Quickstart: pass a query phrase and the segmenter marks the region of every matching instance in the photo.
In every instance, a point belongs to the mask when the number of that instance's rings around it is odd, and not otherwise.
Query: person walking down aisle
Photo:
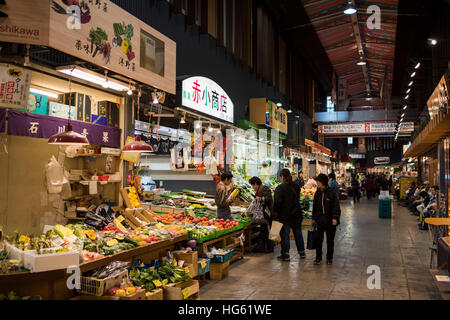
[[[274,251],[274,247],[273,242],[269,239],[269,235],[271,224],[271,216],[267,216],[266,217],[265,211],[266,207],[272,216],[273,208],[273,199],[271,190],[267,186],[263,185],[261,180],[257,177],[254,177],[248,180],[255,192],[255,198],[264,198],[264,204],[263,208],[266,221],[266,223],[261,223],[259,236],[257,240],[258,241],[257,246],[252,252],[258,252],[271,253]]]
[[[232,220],[231,211],[230,206],[234,200],[234,198],[230,197],[230,186],[232,182],[233,174],[226,172],[221,175],[221,181],[218,183],[216,188],[215,203],[217,207],[217,218],[228,220],[226,219]]]
[[[368,201],[369,200],[371,200],[374,195],[373,196],[374,190],[374,183],[373,176],[369,174],[365,180],[365,187]]]
[[[306,257],[303,237],[301,228],[303,217],[299,201],[300,197],[300,189],[298,185],[293,183],[291,173],[287,168],[280,171],[280,179],[282,183],[275,189],[274,198],[274,208],[273,210],[275,218],[280,221],[283,225],[281,232],[281,255],[277,258],[284,261],[290,261],[290,257],[289,253],[290,249],[290,229],[292,228],[295,239],[296,247],[301,259],[307,258]]]
[[[316,250],[316,259],[314,264],[319,265],[322,260],[322,248],[325,232],[327,239],[327,264],[331,266],[334,253],[334,242],[337,226],[339,225],[341,212],[337,196],[327,185],[328,180],[326,175],[321,174],[317,177],[318,189],[314,195],[313,210],[312,214],[313,216],[313,224],[317,227]]]
[[[353,199],[354,204],[358,202],[359,204],[360,200],[360,184],[356,176],[354,175],[353,174],[351,182]]]
[[[329,186],[332,191],[336,193],[337,197],[338,196],[339,190],[339,184],[336,180],[336,176],[335,173],[331,173],[328,175],[329,181]]]

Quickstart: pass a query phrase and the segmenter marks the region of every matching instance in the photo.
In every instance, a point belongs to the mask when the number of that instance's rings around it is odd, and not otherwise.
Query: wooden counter
[[[38,295],[45,299],[67,299],[71,298],[77,294],[75,290],[68,290],[66,282],[69,275],[64,269],[32,273],[20,273],[0,274],[0,293],[6,294],[10,291],[13,291],[20,296],[27,296]],[[82,273],[88,271],[104,266],[114,261],[127,261],[131,262],[136,259],[141,259],[144,263],[148,263],[165,255],[168,250],[173,250],[176,243],[187,240],[188,235],[183,235],[178,237],[120,252],[116,254],[92,261],[80,264],[80,269]]]

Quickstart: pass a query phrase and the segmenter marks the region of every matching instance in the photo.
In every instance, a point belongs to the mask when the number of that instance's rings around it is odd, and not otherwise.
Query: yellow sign
[[[182,290],[183,297],[186,301],[187,297],[188,299],[190,295],[190,290],[188,286],[187,288],[186,288]]]
[[[124,221],[124,218],[121,214],[117,219],[118,222],[120,222]]]
[[[287,111],[281,107],[277,107],[274,103],[272,103],[274,110],[273,128],[277,129],[282,133],[287,134],[287,124],[288,118]]]
[[[406,191],[408,187],[412,182],[416,182],[417,184],[417,178],[415,177],[400,177],[400,198],[401,200],[406,199],[407,193],[406,195]]]
[[[162,282],[159,280],[153,280],[153,284],[158,288],[163,286]]]
[[[204,269],[206,268],[206,262],[207,261],[203,260],[199,263],[201,264],[201,268]]]

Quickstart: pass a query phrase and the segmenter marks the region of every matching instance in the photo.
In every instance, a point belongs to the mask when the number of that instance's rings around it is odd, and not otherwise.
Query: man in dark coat
[[[282,169],[280,173],[280,179],[282,183],[276,188],[274,195],[274,214],[277,220],[283,224],[281,232],[281,255],[277,258],[284,261],[290,261],[290,257],[289,253],[290,249],[290,229],[292,228],[295,239],[297,249],[301,259],[306,257],[303,237],[301,228],[303,217],[300,205],[300,188],[298,184],[293,183],[291,174],[288,169]]]
[[[328,177],[321,173],[316,179],[318,186],[318,188],[314,196],[313,209],[312,216],[313,214],[313,223],[317,228],[317,233],[315,241],[316,249],[316,259],[314,263],[317,265],[321,263],[322,259],[322,246],[324,238],[324,234],[326,233],[327,241],[327,264],[331,265],[332,263],[334,251],[334,240],[337,226],[340,222],[340,218],[341,212],[337,195],[328,186]]]

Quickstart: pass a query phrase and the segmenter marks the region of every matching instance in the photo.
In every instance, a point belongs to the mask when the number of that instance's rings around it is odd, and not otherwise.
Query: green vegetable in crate
[[[0,260],[6,260],[8,257],[8,252],[5,250],[1,250],[0,253]]]
[[[138,247],[139,245],[139,243],[135,240],[128,237],[124,237],[124,239],[123,240],[128,243],[133,245],[134,247]]]

